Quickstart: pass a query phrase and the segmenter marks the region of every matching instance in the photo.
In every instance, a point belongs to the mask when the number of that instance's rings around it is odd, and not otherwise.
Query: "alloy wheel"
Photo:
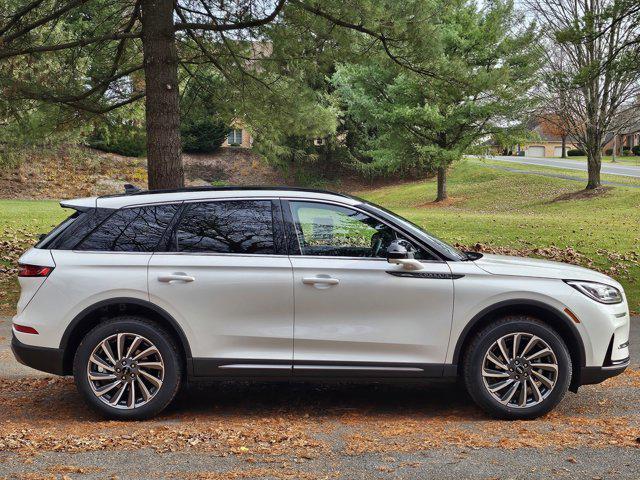
[[[103,402],[112,407],[120,409],[132,409],[146,404],[153,399],[162,386],[165,368],[159,349],[149,339],[134,333],[117,333],[106,338],[95,347],[90,356],[87,365],[87,376],[93,393]]]
[[[535,335],[523,332],[517,332],[504,335],[492,344],[485,354],[482,366],[482,376],[485,388],[495,400],[506,406],[516,408],[528,408],[540,403],[549,396],[555,386],[558,379],[558,362],[555,354],[547,342]]]

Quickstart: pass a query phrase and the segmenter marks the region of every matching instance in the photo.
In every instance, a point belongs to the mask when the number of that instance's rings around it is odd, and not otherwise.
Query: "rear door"
[[[280,203],[268,198],[245,198],[241,199],[224,199],[186,203],[181,216],[171,234],[165,250],[154,254],[149,264],[148,278],[150,299],[175,317],[183,326],[192,350],[194,373],[199,376],[209,376],[255,374],[286,375],[291,373],[293,350],[293,285],[291,264],[284,248]]]

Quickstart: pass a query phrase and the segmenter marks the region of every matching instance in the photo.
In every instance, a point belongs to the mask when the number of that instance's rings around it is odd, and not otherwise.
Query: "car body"
[[[76,212],[20,258],[22,292],[14,319],[12,346],[18,361],[51,374],[110,378],[112,383],[82,380],[88,400],[110,416],[139,418],[157,413],[137,392],[123,386],[122,371],[138,382],[134,352],[157,345],[149,337],[162,332],[167,351],[145,362],[158,364],[174,356],[179,377],[171,384],[202,379],[418,380],[460,377],[473,370],[470,352],[483,348],[480,376],[468,373],[466,381],[486,388],[471,395],[490,413],[508,418],[530,418],[546,412],[564,395],[544,403],[545,395],[597,382],[622,372],[629,363],[629,312],[622,285],[600,272],[552,261],[494,255],[464,254],[383,208],[351,196],[305,189],[252,187],[187,189],[85,198],[60,202]],[[112,336],[104,348],[85,352],[103,359],[87,367],[77,359],[96,328]],[[528,338],[551,365],[531,372],[533,362],[517,352]],[[507,377],[510,394],[523,398],[504,401],[489,390],[505,387],[490,377]],[[130,342],[133,350],[129,363],[102,365]],[[129,408],[111,394],[102,394],[101,401],[94,403],[98,390],[108,387],[131,397]],[[159,384],[169,371],[152,372],[150,382]],[[540,382],[513,375],[543,376]],[[118,321],[130,326],[130,333],[118,327]],[[500,354],[507,345],[514,355]]]

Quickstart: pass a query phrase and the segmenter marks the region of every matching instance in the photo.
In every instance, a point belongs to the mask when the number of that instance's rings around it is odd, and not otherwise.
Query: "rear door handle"
[[[307,277],[302,279],[302,283],[308,285],[317,285],[315,284],[324,285],[339,285],[339,280],[335,278],[325,277]]]
[[[167,283],[171,284],[181,282],[187,283],[195,281],[195,277],[188,275],[184,273],[179,272],[177,273],[159,276],[158,279],[159,282]]]

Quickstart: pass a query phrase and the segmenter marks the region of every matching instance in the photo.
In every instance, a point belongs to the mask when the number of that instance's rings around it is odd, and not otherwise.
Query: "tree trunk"
[[[566,153],[566,136],[562,136],[561,138],[562,142],[561,151],[561,158],[567,158]]]
[[[612,157],[612,163],[616,163],[616,153],[617,143],[617,134],[614,134],[613,137]]]
[[[597,188],[601,186],[600,172],[601,168],[601,150],[597,144],[596,146],[587,150],[588,176],[588,182],[586,188],[588,190]]]
[[[142,36],[145,78],[148,179],[149,189],[166,189],[184,187],[184,176],[181,156],[180,119],[177,70],[178,63],[173,22],[173,2],[169,0],[142,0]]]
[[[446,166],[439,166],[437,172],[437,196],[436,201],[438,202],[447,199],[446,170]]]

